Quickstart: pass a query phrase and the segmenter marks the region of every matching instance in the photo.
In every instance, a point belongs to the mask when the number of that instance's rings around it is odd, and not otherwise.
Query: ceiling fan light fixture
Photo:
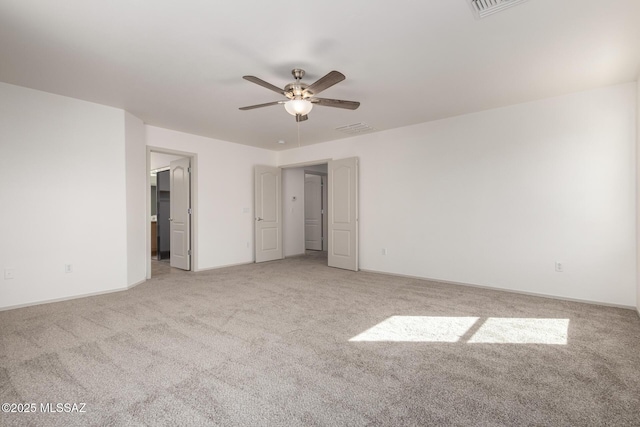
[[[313,109],[313,105],[310,101],[303,99],[292,99],[284,103],[286,111],[290,114],[294,116],[301,115],[306,115]]]
[[[292,73],[296,80],[286,86],[282,89],[254,76],[243,76],[243,79],[261,86],[286,97],[287,101],[277,101],[243,107],[238,108],[243,111],[281,104],[284,104],[286,112],[295,117],[297,123],[308,120],[308,113],[312,110],[314,103],[325,107],[329,107],[354,110],[360,106],[359,102],[336,99],[320,98],[316,96],[323,91],[346,79],[343,73],[333,70],[312,84],[311,85],[301,82],[301,79],[304,75],[304,71],[300,69],[293,69]]]

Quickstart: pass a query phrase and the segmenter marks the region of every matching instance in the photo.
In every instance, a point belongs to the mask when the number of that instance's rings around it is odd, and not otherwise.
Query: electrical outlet
[[[72,265],[70,264],[65,264],[65,273],[71,273],[73,272]]]
[[[14,269],[5,269],[4,272],[4,279],[7,280],[14,279],[15,277],[15,273]]]
[[[564,267],[562,263],[560,262],[555,262],[555,271],[558,272],[563,272]]]

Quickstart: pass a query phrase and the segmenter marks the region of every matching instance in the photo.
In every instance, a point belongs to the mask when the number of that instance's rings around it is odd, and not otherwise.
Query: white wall
[[[149,224],[146,220],[147,175],[146,166],[146,148],[145,127],[143,121],[125,111],[125,145],[126,167],[126,198],[127,232],[127,285],[131,286],[143,282],[146,278],[146,247],[146,235]]]
[[[360,265],[364,269],[628,306],[636,305],[635,195],[635,108],[636,84],[630,83],[341,140],[279,152],[278,163],[282,165],[307,162],[319,159],[358,156],[360,161]],[[558,273],[554,268],[556,260],[564,264],[564,272]],[[388,248],[388,256],[381,255],[381,248]]]
[[[305,253],[304,229],[304,172],[305,168],[293,168],[289,169],[283,169],[282,173],[283,191],[283,231],[284,253],[284,257],[299,255]],[[296,201],[291,200],[295,195]]]
[[[4,308],[81,295],[110,291],[127,287],[127,201],[125,189],[125,113],[121,110],[16,86],[0,83],[0,219],[0,270],[13,269],[15,279],[7,280],[0,274],[0,308]],[[73,273],[65,273],[65,264],[72,264]]]
[[[276,165],[276,153],[271,151],[155,127],[147,126],[146,130],[148,146],[162,149],[175,150],[197,154],[197,190],[198,203],[196,208],[198,234],[196,238],[197,269],[200,270],[236,264],[247,263],[254,261],[254,208],[254,165]],[[243,212],[246,207],[248,212]]]

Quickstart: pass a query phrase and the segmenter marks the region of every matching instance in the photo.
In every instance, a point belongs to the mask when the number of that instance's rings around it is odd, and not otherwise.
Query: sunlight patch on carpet
[[[514,318],[488,318],[476,333],[469,339],[468,343],[497,343],[520,344],[539,344],[566,345],[568,332],[569,319]]]
[[[567,345],[569,319],[511,318],[448,317],[416,316],[391,316],[378,324],[350,339],[349,342],[433,342],[454,343],[459,342],[468,343],[513,344],[536,344]]]
[[[477,317],[439,317],[417,316],[391,316],[380,323],[349,340],[353,342],[362,341],[410,342],[458,342],[463,335],[474,325],[479,318]]]

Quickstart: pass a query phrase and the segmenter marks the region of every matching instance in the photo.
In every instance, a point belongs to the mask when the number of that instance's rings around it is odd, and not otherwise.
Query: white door
[[[323,235],[322,230],[322,180],[320,175],[305,174],[304,201],[305,223],[305,248],[308,250],[323,250],[322,239]]]
[[[328,219],[327,221],[328,216],[327,211],[328,213],[328,204],[327,175],[321,176],[322,182],[322,195],[323,217],[322,215],[323,221],[323,251],[328,251]]]
[[[281,168],[262,166],[256,166],[255,171],[255,256],[256,262],[264,262],[283,258],[282,237],[281,187]]]
[[[190,205],[190,171],[189,173],[190,162],[190,158],[183,158],[170,162],[170,243],[171,247],[170,252],[170,266],[185,270],[190,270],[190,218],[191,214]]]
[[[348,158],[339,160],[328,161],[328,176],[329,180],[328,191],[328,217],[329,239],[328,266],[357,271],[358,269],[358,158]]]

